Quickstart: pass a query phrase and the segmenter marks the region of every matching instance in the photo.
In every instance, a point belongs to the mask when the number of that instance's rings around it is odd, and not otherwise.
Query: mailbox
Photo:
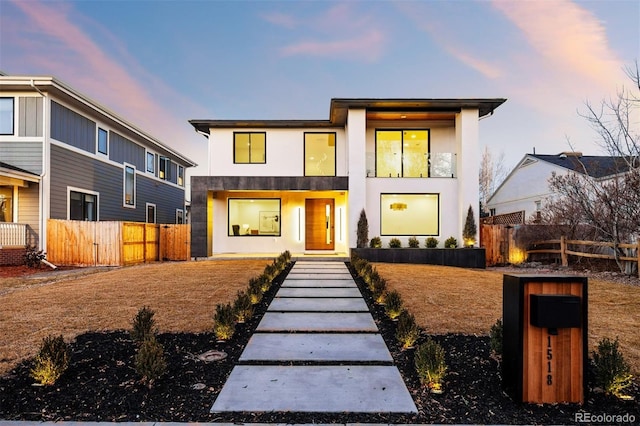
[[[504,389],[515,401],[533,403],[584,403],[587,391],[587,361],[588,357],[587,322],[588,304],[587,278],[567,275],[526,275],[514,274],[503,276],[503,353],[502,368]]]

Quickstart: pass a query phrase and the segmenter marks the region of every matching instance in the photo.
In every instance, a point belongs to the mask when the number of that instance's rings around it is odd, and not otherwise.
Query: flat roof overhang
[[[348,190],[348,177],[299,177],[277,176],[266,177],[264,176],[193,176],[191,182],[192,191],[230,191],[234,190],[265,191],[343,191]]]

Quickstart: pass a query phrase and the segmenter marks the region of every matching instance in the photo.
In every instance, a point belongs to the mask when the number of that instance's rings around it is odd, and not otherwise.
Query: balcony
[[[413,155],[404,155],[396,153],[389,154],[383,158],[379,159],[378,167],[381,171],[377,173],[376,161],[376,157],[375,153],[369,152],[366,157],[367,177],[412,178],[457,178],[456,161],[456,153],[433,153],[425,154],[428,159],[417,158]]]

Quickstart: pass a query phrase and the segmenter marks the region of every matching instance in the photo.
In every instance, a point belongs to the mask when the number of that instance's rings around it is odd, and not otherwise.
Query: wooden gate
[[[190,225],[160,225],[159,232],[160,230],[160,248],[160,260],[167,261],[171,261],[190,260],[191,256],[190,251],[191,241]]]
[[[514,230],[521,225],[486,225],[482,224],[480,228],[481,232],[481,246],[485,248],[486,258],[486,265],[491,266],[522,263],[525,260],[526,252],[522,249],[518,247],[514,239]]]

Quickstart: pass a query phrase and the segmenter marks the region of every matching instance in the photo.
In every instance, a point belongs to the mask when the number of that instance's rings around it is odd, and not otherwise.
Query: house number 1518
[[[546,382],[549,387],[553,384],[552,367],[552,361],[553,357],[551,339],[551,335],[548,335],[547,356],[546,354],[547,362],[547,371]]]

